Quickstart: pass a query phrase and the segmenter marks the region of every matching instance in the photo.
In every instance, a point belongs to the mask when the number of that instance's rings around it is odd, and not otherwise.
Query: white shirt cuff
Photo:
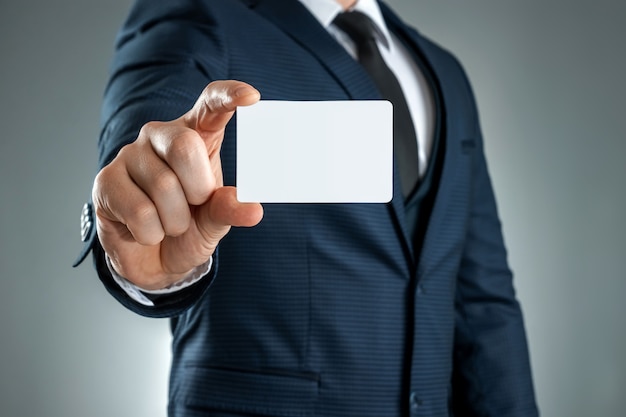
[[[148,290],[140,288],[117,273],[111,263],[109,255],[105,256],[107,266],[114,280],[126,293],[130,297],[135,301],[146,306],[154,306],[154,303],[147,297],[143,294],[168,294],[176,292],[188,287],[194,284],[208,274],[211,269],[213,262],[213,257],[209,258],[204,264],[198,266],[188,275],[182,279],[164,288],[155,290]]]

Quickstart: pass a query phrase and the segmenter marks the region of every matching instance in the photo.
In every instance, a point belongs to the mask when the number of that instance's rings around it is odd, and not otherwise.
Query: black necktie
[[[342,12],[335,18],[334,23],[352,39],[357,49],[358,60],[371,77],[381,93],[382,97],[392,102],[394,107],[393,126],[394,147],[404,198],[408,197],[415,188],[419,179],[418,162],[417,139],[408,106],[400,85],[393,73],[385,63],[376,43],[377,28],[372,20],[366,15],[358,11]]]

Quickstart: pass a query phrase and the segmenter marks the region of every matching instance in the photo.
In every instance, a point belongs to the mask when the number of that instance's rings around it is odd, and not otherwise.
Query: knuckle
[[[93,193],[99,192],[103,189],[102,188],[107,182],[108,173],[109,167],[107,166],[99,171],[95,177],[94,179],[93,188]]]
[[[103,198],[111,192],[110,188],[112,184],[116,184],[116,178],[118,175],[118,171],[115,166],[107,165],[99,171],[94,179],[92,190],[92,198],[95,203],[99,202],[101,198]]]
[[[142,126],[139,133],[138,138],[148,137],[152,135],[156,131],[163,126],[163,122],[151,121],[149,121]]]
[[[188,202],[193,205],[200,205],[206,202],[216,188],[216,181],[210,169],[199,169],[194,172],[194,177],[198,180],[192,184],[189,184],[184,190],[184,192]]]
[[[180,187],[178,178],[171,170],[167,169],[163,169],[158,172],[154,175],[153,184],[154,190],[158,195],[165,194],[170,194],[175,191]]]
[[[173,136],[172,140],[169,145],[167,152],[169,159],[184,164],[191,163],[199,152],[201,152],[204,145],[193,131],[186,130],[179,132]]]
[[[111,164],[115,164],[122,160],[123,160],[129,157],[129,154],[132,154],[132,150],[134,146],[134,143],[130,143],[123,146],[118,152],[118,153],[111,163]]]
[[[128,170],[128,167],[132,165],[136,165],[137,161],[141,159],[140,157],[144,151],[142,148],[142,143],[140,140],[124,145],[118,152],[112,161],[102,169],[110,168],[110,172],[121,172],[121,170]]]
[[[151,224],[158,218],[156,207],[150,202],[138,202],[129,210],[128,219],[128,223],[137,225],[141,228]]]
[[[209,110],[211,112],[215,112],[230,108],[232,105],[232,98],[228,95],[228,91],[223,82],[215,81],[207,86],[202,95],[202,99],[205,105]]]
[[[182,216],[178,216],[175,222],[167,226],[165,231],[168,236],[173,236],[173,237],[182,235],[188,230],[189,226],[189,218]]]

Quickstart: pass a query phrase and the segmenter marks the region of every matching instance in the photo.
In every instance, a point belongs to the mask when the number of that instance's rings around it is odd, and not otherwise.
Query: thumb
[[[226,186],[216,189],[207,204],[207,213],[212,222],[219,225],[224,225],[240,227],[251,227],[257,225],[261,220],[263,216],[263,209],[260,203],[242,203],[237,200],[236,195],[236,188],[231,186]]]
[[[231,226],[242,227],[251,227],[257,225],[263,217],[263,207],[258,203],[240,203],[236,197],[236,187],[225,186],[216,189],[208,201],[200,208],[201,212],[197,219],[199,229],[210,246],[216,246],[229,230]]]

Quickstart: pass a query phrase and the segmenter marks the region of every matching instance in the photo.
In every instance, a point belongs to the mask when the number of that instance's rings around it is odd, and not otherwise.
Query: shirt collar
[[[332,22],[337,15],[343,11],[342,7],[334,0],[299,0],[321,24],[324,28],[328,29],[332,24]],[[390,43],[390,34],[379,7],[376,0],[357,0],[356,4],[350,9],[359,11],[370,17],[375,24],[378,31],[379,41],[387,48],[389,48]]]

